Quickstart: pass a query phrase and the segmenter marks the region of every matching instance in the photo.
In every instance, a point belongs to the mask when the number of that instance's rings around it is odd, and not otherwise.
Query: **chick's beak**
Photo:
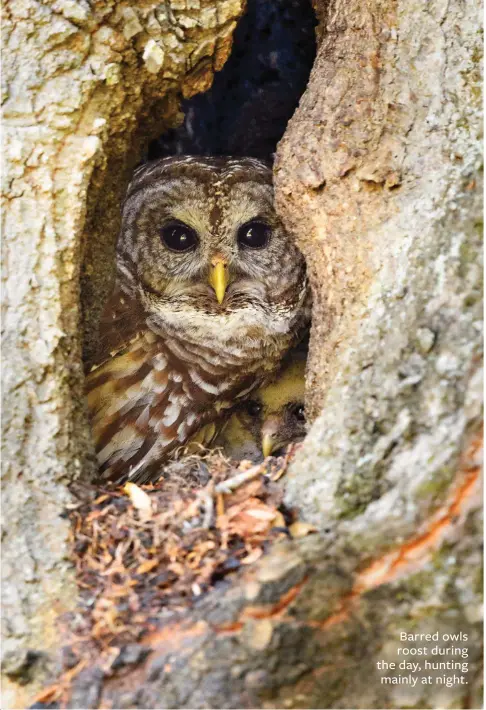
[[[262,439],[262,451],[264,458],[271,455],[275,447],[275,443],[274,438],[272,434],[263,434]]]
[[[229,282],[228,265],[226,259],[219,254],[212,259],[210,268],[209,283],[214,290],[219,304],[223,302],[227,286]]]
[[[282,423],[279,417],[271,414],[264,422],[261,431],[261,443],[263,456],[266,457],[270,455],[282,446],[281,437],[278,432],[281,430]]]

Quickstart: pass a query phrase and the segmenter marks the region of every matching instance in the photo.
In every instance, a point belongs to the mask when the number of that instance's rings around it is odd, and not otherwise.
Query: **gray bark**
[[[480,164],[480,21],[478,4],[453,0],[416,5],[405,2],[333,0],[317,4],[320,45],[309,86],[279,148],[275,172],[278,209],[307,256],[315,298],[308,394],[312,428],[286,479],[286,500],[320,528],[316,536],[279,545],[227,585],[208,595],[196,609],[145,639],[149,657],[123,676],[104,677],[99,663],[78,675],[70,706],[147,707],[478,707],[481,657],[480,609],[481,501],[478,492],[481,405]],[[86,350],[116,227],[116,205],[125,177],[140,151],[140,126],[155,126],[150,111],[156,96],[165,96],[162,122],[176,121],[175,91],[184,83],[185,62],[172,83],[142,66],[151,16],[135,7],[142,31],[127,39],[136,23],[131,14],[107,5],[96,19],[84,8],[100,35],[79,14],[84,5],[60,3],[49,6],[28,5],[51,18],[45,26],[33,14],[5,33],[13,58],[21,45],[25,61],[24,73],[7,70],[12,138],[8,142],[10,200],[5,212],[7,332],[6,453],[4,493],[9,513],[4,546],[9,648],[53,648],[52,600],[60,598],[59,611],[73,603],[72,581],[63,561],[66,527],[56,514],[68,499],[66,484],[78,476],[87,445],[80,401],[81,378],[77,301],[84,216],[88,208],[84,275]],[[402,631],[420,633],[467,633],[468,685],[382,685],[377,661],[396,661]],[[70,34],[51,34],[59,22],[74,26]],[[240,5],[220,25],[228,29]],[[11,706],[23,697],[16,688]]]
[[[187,9],[179,10],[176,3],[96,2],[66,0],[7,2],[3,14],[3,118],[4,122],[3,309],[4,398],[3,403],[3,638],[4,668],[11,678],[28,680],[27,665],[33,678],[26,686],[5,682],[3,706],[23,707],[44,676],[38,654],[56,647],[59,642],[54,621],[57,614],[74,605],[76,591],[66,555],[68,523],[58,515],[70,500],[67,484],[90,474],[89,457],[91,446],[84,413],[80,331],[84,329],[86,350],[92,342],[92,327],[110,279],[110,258],[117,229],[118,205],[131,171],[150,135],[178,122],[180,98],[208,88],[215,70],[221,68],[230,50],[233,30],[243,10],[243,0],[188,3]],[[80,319],[80,270],[83,257],[83,325]]]
[[[308,379],[309,411],[317,418],[287,481],[288,502],[304,507],[310,521],[351,520],[354,532],[384,525],[389,534],[408,535],[451,483],[469,430],[476,430],[481,416],[482,288],[481,133],[479,19],[475,3],[429,3],[423,7],[395,5],[338,3],[329,8],[329,22],[334,30],[325,35],[309,87],[280,147],[276,171],[278,205],[289,226],[294,229],[308,261],[317,295]]]

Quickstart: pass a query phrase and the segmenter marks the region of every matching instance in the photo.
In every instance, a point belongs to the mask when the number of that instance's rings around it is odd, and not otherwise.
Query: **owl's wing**
[[[161,472],[161,464],[177,449],[194,440],[206,444],[217,434],[219,427],[224,421],[235,398],[254,389],[259,383],[254,373],[242,373],[238,367],[230,373],[225,372],[225,367],[213,373],[202,371],[196,355],[193,363],[179,359],[175,351],[149,328],[145,314],[137,302],[117,288],[106,305],[100,324],[99,346],[96,358],[91,362],[86,379],[86,391],[101,474],[104,479],[117,483],[127,479],[139,482],[158,479]]]
[[[94,355],[86,365],[86,369],[88,373],[93,369],[98,367],[116,355],[122,352],[138,339],[147,327],[145,314],[137,300],[123,292],[120,287],[116,286],[112,294],[105,304],[99,324],[97,348]]]
[[[157,479],[161,472],[161,464],[168,456],[194,438],[200,430],[208,425],[202,435],[201,444],[216,436],[219,420],[223,421],[226,414],[211,397],[204,393],[194,381],[190,370],[168,350],[161,339],[147,328],[128,346],[91,371],[86,378],[88,403],[101,475],[106,480],[119,483],[125,480],[144,482]]]

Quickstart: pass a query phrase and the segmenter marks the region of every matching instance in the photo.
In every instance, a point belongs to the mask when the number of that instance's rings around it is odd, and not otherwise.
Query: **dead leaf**
[[[261,476],[259,479],[252,480],[241,486],[233,492],[227,497],[228,503],[232,505],[238,504],[246,500],[251,497],[255,497],[262,494],[264,489],[263,480]]]
[[[133,505],[141,514],[144,519],[148,519],[152,518],[152,506],[150,497],[137,485],[131,482],[127,482],[123,488],[124,492],[128,495]]]
[[[269,521],[273,520],[275,517],[275,511],[268,508],[261,508],[259,509],[251,509],[246,511],[247,514],[260,520],[264,520]]]
[[[289,531],[292,538],[296,539],[304,537],[310,534],[318,531],[318,529],[312,524],[301,521],[296,521],[289,527]]]
[[[272,521],[272,527],[274,527],[285,528],[286,526],[285,520],[282,514],[283,513],[278,512],[275,516]]]
[[[144,574],[150,571],[156,567],[159,563],[158,559],[150,559],[152,560],[147,560],[139,565],[137,569],[136,570],[136,574]]]

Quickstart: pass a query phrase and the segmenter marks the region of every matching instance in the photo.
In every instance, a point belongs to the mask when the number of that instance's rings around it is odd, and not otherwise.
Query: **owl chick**
[[[270,455],[291,443],[302,440],[306,433],[306,422],[304,410],[305,378],[305,357],[302,356],[282,368],[270,383],[262,387],[252,394],[250,399],[241,403],[232,415],[219,436],[216,443],[223,448],[226,454],[234,459],[244,459],[257,460]]]
[[[160,464],[207,426],[223,420],[228,409],[245,398],[272,375],[287,350],[300,339],[308,324],[310,307],[304,259],[277,216],[273,205],[272,170],[255,159],[172,157],[139,167],[130,183],[122,210],[122,223],[116,251],[116,284],[101,321],[99,354],[87,374],[87,396],[101,475],[112,482],[155,480],[160,474]]]

